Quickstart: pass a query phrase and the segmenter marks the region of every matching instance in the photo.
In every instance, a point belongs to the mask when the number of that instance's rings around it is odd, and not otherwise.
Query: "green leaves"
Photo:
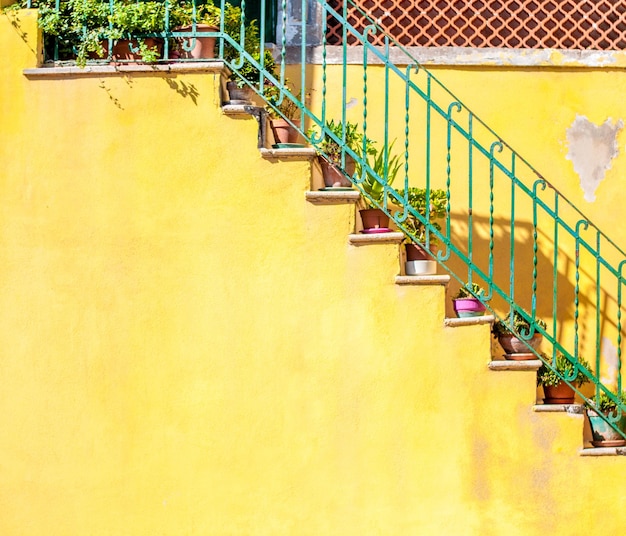
[[[562,377],[567,378],[572,383],[580,385],[589,382],[588,377],[577,367],[576,374],[572,380],[575,365],[565,356],[559,352],[556,357],[555,365],[554,369],[544,363],[537,372],[537,385],[557,386],[562,381]],[[584,358],[578,357],[578,364],[590,371],[590,365]],[[545,360],[550,361],[544,354],[542,354]]]

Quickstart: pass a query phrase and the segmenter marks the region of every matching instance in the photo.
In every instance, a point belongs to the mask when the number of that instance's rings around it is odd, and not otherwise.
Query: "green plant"
[[[575,378],[570,379],[574,372],[574,364],[560,352],[557,352],[554,369],[543,362],[537,373],[537,386],[556,386],[562,381],[562,377],[568,378],[569,382],[579,385],[589,382],[589,378],[579,369],[577,369]],[[589,370],[591,365],[583,358],[579,357],[578,361],[580,365]],[[550,361],[545,354],[541,354],[546,361]]]
[[[499,320],[494,323],[492,327],[492,332],[495,337],[502,335],[510,334],[515,335],[508,327],[512,324],[516,333],[528,333],[531,327],[529,321],[525,318],[531,318],[531,315],[523,309],[522,312],[515,310],[509,314],[505,320]],[[547,326],[545,321],[537,318],[535,321],[536,325],[545,330]]]
[[[585,406],[590,409],[606,416],[612,416],[617,414],[618,404],[610,398],[605,391],[601,391],[597,402],[593,399],[589,399],[585,402]],[[620,394],[612,393],[620,404],[622,406],[626,405],[626,391],[622,391]]]
[[[363,134],[359,132],[357,124],[348,121],[345,123],[337,122],[331,120],[326,122],[325,130],[333,134],[340,142],[343,140],[346,146],[357,154],[361,154],[363,142]],[[318,153],[334,164],[341,164],[342,145],[336,141],[330,135],[325,135],[321,142],[317,144]],[[311,138],[318,138],[318,132],[314,129],[310,129],[306,134]],[[368,146],[371,146],[372,141],[368,140]]]
[[[406,196],[408,204],[425,219],[428,208],[430,225],[440,232],[441,226],[437,220],[443,219],[447,213],[447,196],[445,190],[439,189],[430,189],[429,200],[427,204],[427,194],[424,188],[411,187],[406,191],[401,189],[398,193],[403,198]],[[426,239],[426,225],[420,221],[417,217],[409,213],[405,221],[405,225],[409,233],[417,239],[417,241],[423,244]],[[431,243],[436,243],[436,239],[432,236]]]
[[[367,164],[373,173],[371,173],[357,161],[356,168],[357,175],[363,178],[363,182],[357,184],[361,191],[367,195],[366,202],[370,208],[376,208],[383,202],[384,190],[384,185],[381,179],[388,185],[392,184],[402,166],[402,163],[400,155],[391,156],[391,151],[395,142],[395,139],[386,149],[382,148],[379,150],[374,147],[374,142],[368,139],[366,159]],[[365,177],[362,176],[365,169]]]
[[[476,283],[472,283],[471,288],[471,293],[467,285],[461,286],[457,293],[454,295],[453,299],[474,298],[482,294],[484,294],[484,290]]]
[[[281,99],[281,92],[280,88],[272,84],[268,84],[264,89],[264,94],[268,104],[264,107],[271,119],[276,119],[285,118],[289,120],[295,120],[299,118],[300,114],[300,108],[297,102],[285,96]],[[295,95],[296,99],[301,102],[303,95],[301,91],[296,95],[292,86],[289,80],[285,78],[285,88]]]

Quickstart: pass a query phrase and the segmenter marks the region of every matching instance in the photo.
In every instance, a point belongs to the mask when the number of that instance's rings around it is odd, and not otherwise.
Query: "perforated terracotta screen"
[[[395,38],[401,44],[407,46],[442,47],[450,46],[479,48],[492,47],[536,49],[540,48],[618,50],[626,48],[626,1],[610,0],[378,0],[356,0],[356,4]],[[342,44],[341,27],[335,19],[328,18],[328,44]],[[348,7],[348,21],[360,31],[369,23],[356,8]],[[330,0],[330,4],[341,13],[343,6],[342,0]],[[372,39],[377,45],[382,43],[381,35],[374,35]]]

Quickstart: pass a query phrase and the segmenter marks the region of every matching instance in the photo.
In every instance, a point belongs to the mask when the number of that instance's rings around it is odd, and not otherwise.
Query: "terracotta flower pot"
[[[215,57],[215,51],[216,37],[203,37],[184,37],[178,38],[180,45],[177,51],[178,58],[185,59],[211,59]],[[196,24],[196,32],[216,32],[220,30],[217,27],[205,24]],[[183,33],[191,33],[193,30],[193,25],[176,28],[175,31]]]
[[[536,359],[533,353],[529,352],[528,345],[530,345],[533,349],[537,350],[542,342],[543,338],[542,334],[537,333],[528,341],[524,342],[513,335],[508,333],[506,334],[502,334],[498,336],[498,341],[504,350],[506,354],[510,355],[517,354],[523,354],[533,356],[526,359]]]
[[[245,85],[242,87],[238,87],[236,82],[230,80],[227,84],[227,89],[229,96],[229,100],[230,104],[242,104],[247,105],[252,104],[252,99],[254,94],[254,90],[249,86]]]
[[[564,382],[560,382],[556,385],[543,385],[544,397],[544,404],[574,404],[575,392],[569,385]]]
[[[477,299],[472,297],[466,298],[453,299],[453,307],[455,312],[459,318],[482,316],[485,314],[486,308],[484,304]]]
[[[432,256],[422,247],[414,243],[406,243],[405,248],[407,259],[407,261],[426,260],[432,260]]]
[[[140,47],[138,40],[134,40],[120,39],[115,42],[112,49],[112,60],[131,61],[143,61],[142,55],[138,52],[132,52]],[[144,41],[146,46],[151,49],[156,47],[158,52],[157,53],[159,57],[162,55],[162,50],[163,44],[162,40],[154,38],[145,38]]]
[[[389,223],[389,217],[382,210],[378,209],[364,209],[359,211],[360,213],[364,230],[373,229],[388,229]]]
[[[298,131],[287,121],[283,119],[271,119],[270,122],[271,128],[275,139],[275,143],[279,143],[283,144],[290,143],[296,143],[298,139]]]
[[[320,155],[318,158],[324,179],[324,183],[326,187],[351,187],[352,184],[341,171],[338,166],[330,162]],[[346,155],[345,160],[345,170],[347,175],[351,176],[354,174],[356,165],[352,157]]]

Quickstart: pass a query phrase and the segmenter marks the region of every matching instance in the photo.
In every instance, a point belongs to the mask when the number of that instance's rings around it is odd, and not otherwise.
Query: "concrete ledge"
[[[172,74],[195,73],[205,73],[220,74],[226,70],[224,62],[216,60],[190,63],[192,62],[178,62],[163,64],[126,64],[114,65],[108,64],[96,65],[88,65],[83,68],[73,65],[59,66],[47,65],[37,68],[23,69],[23,75],[30,79],[69,77],[86,77],[117,76],[131,74]]]
[[[260,107],[250,104],[241,105],[241,104],[233,105],[235,104],[224,104],[222,107],[222,111],[224,115],[232,116],[249,115],[250,117],[254,117],[254,113]]]
[[[584,406],[581,404],[537,404],[533,406],[533,412],[544,413],[561,413],[563,412],[574,415],[584,415]]]
[[[589,448],[581,449],[578,453],[582,456],[626,456],[626,447],[600,447],[598,448]]]
[[[420,275],[412,276],[403,275],[395,277],[395,283],[399,285],[444,285],[444,286],[448,284],[450,280],[450,276],[446,275]]]
[[[402,67],[417,62],[424,66],[473,66],[557,68],[624,68],[626,64],[626,52],[620,51],[551,49],[472,48],[467,47],[390,47],[389,58],[395,66]],[[330,65],[343,63],[343,46],[326,46],[326,62]],[[363,65],[363,46],[348,46],[346,52],[348,64]],[[322,64],[324,50],[322,46],[308,47],[305,52],[307,64]],[[301,63],[302,55],[301,46],[291,46],[287,47],[286,62],[293,64]],[[376,52],[369,50],[368,55],[368,64],[375,65],[382,63]],[[375,47],[380,54],[384,56],[383,47]]]
[[[351,203],[355,203],[360,199],[361,195],[359,191],[355,190],[352,191],[344,190],[342,191],[309,191],[305,193],[306,200],[315,204],[332,204]]]
[[[492,315],[484,315],[479,317],[457,318],[446,318],[444,321],[444,325],[448,327],[457,327],[477,325],[490,324],[494,323],[495,317]]]
[[[384,244],[391,243],[400,244],[405,239],[405,235],[400,232],[387,232],[389,233],[371,234],[353,234],[349,235],[349,244],[357,246],[372,244]]]
[[[262,158],[269,160],[312,160],[316,155],[315,149],[308,147],[303,147],[301,148],[284,148],[280,149],[268,148],[261,148],[260,150]]]
[[[542,363],[540,360],[514,361],[504,360],[492,360],[488,366],[489,369],[495,371],[529,371],[536,372],[541,367]]]

